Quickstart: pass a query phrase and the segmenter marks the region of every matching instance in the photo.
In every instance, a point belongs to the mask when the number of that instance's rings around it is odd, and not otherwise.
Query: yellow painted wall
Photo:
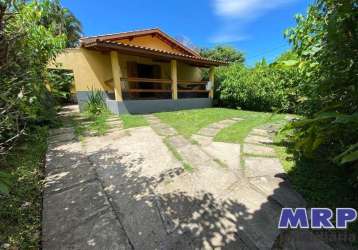
[[[70,49],[61,54],[56,58],[56,62],[61,64],[60,68],[68,69],[73,70],[74,74],[75,83],[75,87],[76,91],[88,91],[92,89],[101,90],[113,90],[104,84],[104,82],[112,78],[112,74],[111,65],[109,54],[104,54],[100,52],[80,48],[77,49]]]
[[[181,53],[180,51],[173,48],[169,45],[156,37],[153,37],[150,35],[146,36],[135,37],[131,40],[127,39],[121,39],[116,41],[126,44],[131,44],[146,47],[153,48],[170,52]]]
[[[70,49],[59,55],[56,59],[56,63],[60,63],[60,68],[72,70],[74,71],[75,87],[76,91],[88,91],[92,89],[110,91],[108,92],[113,92],[113,81],[109,81],[113,78],[110,57],[109,53],[103,53],[91,50],[80,48],[76,49]],[[151,65],[156,64],[161,66],[161,78],[166,79],[170,79],[171,73],[170,62],[162,62],[154,61],[150,58],[135,56],[120,54],[119,57],[119,61],[122,72],[122,77],[127,78],[127,62],[134,62],[142,64],[149,64]],[[194,67],[178,61],[178,80],[189,80],[198,81],[202,79],[201,75],[201,71],[198,67]],[[128,84],[124,84],[121,88],[125,90],[129,88]],[[163,88],[170,88],[170,85],[166,85],[162,84]]]
[[[177,67],[178,73],[178,81],[183,80],[201,81],[202,79],[202,72],[200,68],[189,65],[182,62],[178,62]]]

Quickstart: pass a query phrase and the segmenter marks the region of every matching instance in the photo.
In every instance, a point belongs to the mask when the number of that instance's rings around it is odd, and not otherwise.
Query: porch
[[[179,45],[167,42],[164,43],[174,51],[154,48],[158,45],[154,43],[147,47],[115,41],[107,37],[100,39],[94,38],[82,40],[80,49],[69,52],[57,61],[70,65],[74,70],[77,99],[81,110],[87,102],[92,90],[101,91],[108,107],[115,114],[128,113],[145,113],[209,107],[212,105],[214,86],[214,70],[216,66],[226,65],[226,62],[213,60],[201,57],[197,52],[184,51],[175,52]]]
[[[113,92],[109,92],[106,99],[106,103],[109,109],[114,113],[147,113],[165,111],[173,111],[183,109],[210,107],[212,103],[214,78],[214,67],[210,67],[209,72],[209,81],[194,79],[190,73],[191,79],[184,80],[182,76],[178,74],[178,64],[177,60],[163,61],[152,60],[154,62],[150,64],[137,63],[128,61],[123,63],[120,59],[121,55],[116,51],[111,51],[110,54],[113,78],[108,82],[113,88]],[[188,72],[192,68],[197,66],[184,64],[181,62],[182,67],[186,67]],[[164,78],[167,67],[170,69],[170,78]],[[122,69],[121,65],[127,65],[127,70]]]

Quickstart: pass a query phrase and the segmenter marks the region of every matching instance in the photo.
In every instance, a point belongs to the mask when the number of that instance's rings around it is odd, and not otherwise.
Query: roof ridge
[[[128,33],[141,32],[152,31],[157,30],[161,30],[157,27],[154,28],[140,29],[129,31],[119,32],[103,34],[98,35],[86,36],[81,37],[80,40],[93,38],[106,36],[119,35]]]

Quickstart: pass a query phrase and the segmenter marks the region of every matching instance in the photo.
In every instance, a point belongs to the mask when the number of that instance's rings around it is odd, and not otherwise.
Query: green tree
[[[243,63],[245,59],[243,53],[242,53],[234,48],[229,46],[217,46],[215,47],[210,49],[206,48],[201,49],[200,51],[200,55],[209,59],[225,61],[231,63]]]
[[[60,35],[65,34],[67,38],[66,47],[74,47],[78,45],[79,39],[82,34],[82,26],[80,22],[73,14],[68,8],[63,8],[59,0],[44,0],[40,5],[36,6],[37,10],[41,12],[40,24],[44,26],[52,29],[56,35]]]
[[[209,49],[207,48],[203,48],[199,51],[201,56],[211,59],[225,61],[231,64],[238,64],[242,65],[245,59],[243,53],[242,53],[234,48],[229,46],[218,46]],[[215,73],[215,82],[214,99],[218,100],[219,105],[223,105],[220,98],[221,85],[226,75],[227,67],[223,66],[225,67],[220,67],[216,68]],[[202,70],[203,79],[208,79],[208,70]]]

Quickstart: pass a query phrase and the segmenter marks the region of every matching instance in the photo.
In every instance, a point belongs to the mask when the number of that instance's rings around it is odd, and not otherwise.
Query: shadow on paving
[[[285,148],[283,156],[290,165],[287,171],[287,177],[297,191],[304,197],[307,202],[309,207],[326,207],[331,208],[334,212],[337,207],[351,207],[358,210],[358,186],[354,187],[350,179],[354,170],[346,167],[338,167],[331,162],[326,160],[309,158],[302,155],[302,152],[298,152],[295,148],[293,144],[286,140],[282,140],[272,145]],[[349,224],[349,230],[328,230],[327,235],[329,236],[327,240],[332,247],[338,249],[356,249],[358,245],[358,221]]]
[[[168,170],[157,175],[149,177],[144,174],[143,158],[133,158],[129,161],[123,160],[129,155],[118,155],[110,149],[105,148],[90,156],[90,161],[94,164],[100,180],[115,212],[133,247],[139,249],[194,249],[202,248],[209,249],[218,248],[233,249],[258,248],[263,249],[272,247],[279,231],[275,228],[278,222],[280,204],[273,202],[279,200],[276,195],[282,197],[281,187],[286,188],[286,183],[282,182],[266,202],[261,204],[256,211],[249,211],[245,205],[229,197],[224,199],[216,198],[213,194],[203,191],[199,194],[191,195],[185,192],[178,191],[167,193],[161,193],[157,191],[157,187],[183,175],[191,175],[180,168]],[[275,243],[275,248],[308,249],[324,249],[324,245],[308,232],[289,232],[282,237]]]
[[[50,145],[47,157],[46,172],[47,177],[44,194],[43,223],[43,249],[207,249],[219,248],[226,249],[269,249],[273,246],[277,249],[325,249],[325,245],[315,239],[313,235],[307,231],[287,231],[280,236],[277,228],[280,205],[275,195],[281,196],[281,188],[285,188],[285,182],[281,182],[279,187],[263,203],[251,204],[251,210],[239,199],[230,198],[230,194],[239,194],[241,190],[249,190],[240,184],[234,189],[220,197],[204,190],[200,193],[191,194],[178,190],[171,192],[159,192],[158,187],[184,176],[190,178],[191,174],[180,168],[169,169],[154,175],[147,175],[147,168],[154,167],[146,165],[142,156],[130,153],[121,153],[110,147],[101,148],[90,154],[84,153],[79,142],[71,141]]]

